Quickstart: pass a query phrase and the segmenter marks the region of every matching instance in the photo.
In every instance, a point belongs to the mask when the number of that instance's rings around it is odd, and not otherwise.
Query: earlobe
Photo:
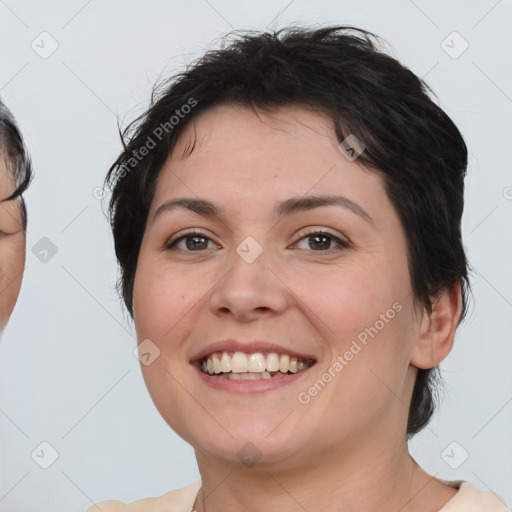
[[[426,369],[434,368],[449,354],[452,349],[456,330],[462,311],[462,306],[461,283],[456,283],[450,288],[444,288],[438,297],[433,300],[432,312],[425,311],[422,319],[418,337],[411,352],[410,363],[417,368]]]

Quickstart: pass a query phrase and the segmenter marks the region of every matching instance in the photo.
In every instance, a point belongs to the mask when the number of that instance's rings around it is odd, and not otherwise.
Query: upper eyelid
[[[345,248],[352,247],[352,243],[347,237],[338,235],[330,232],[330,231],[323,229],[314,229],[303,234],[299,236],[297,240],[292,245],[296,245],[303,240],[309,237],[320,234],[320,235],[329,237],[336,241],[340,246]],[[329,252],[327,251],[319,251],[322,252]]]
[[[320,233],[326,235],[339,239],[341,241],[345,241],[349,244],[349,240],[347,236],[343,234],[333,233],[329,229],[325,228],[306,228],[302,228],[308,230],[298,235],[300,239]]]
[[[307,227],[309,228],[302,228],[308,230],[308,231],[300,233],[295,236],[299,237],[293,243],[294,246],[305,238],[318,234],[326,235],[338,240],[342,244],[350,245],[351,241],[344,235],[340,235],[332,232],[328,229],[324,228]],[[174,246],[178,242],[187,237],[192,236],[198,236],[206,238],[215,244],[220,245],[212,236],[200,229],[188,228],[191,230],[180,234],[172,240],[168,240],[165,244],[166,247]]]
[[[175,243],[180,240],[188,236],[198,235],[211,240],[211,241],[215,241],[213,237],[203,230],[203,228],[199,229],[199,228],[190,228],[182,233],[169,238],[165,243],[167,245],[173,243]]]

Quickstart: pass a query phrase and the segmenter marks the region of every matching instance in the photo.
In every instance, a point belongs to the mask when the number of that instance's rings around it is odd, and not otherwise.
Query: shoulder
[[[171,491],[159,497],[153,497],[138,500],[130,504],[126,504],[119,501],[110,500],[97,503],[88,508],[86,512],[183,512],[187,512],[188,508],[192,507],[198,492],[201,486],[201,480],[198,480],[185,487]]]
[[[451,482],[459,485],[459,492],[438,512],[507,512],[507,506],[503,498],[497,494],[489,490],[481,491],[476,488],[473,484],[468,481]]]

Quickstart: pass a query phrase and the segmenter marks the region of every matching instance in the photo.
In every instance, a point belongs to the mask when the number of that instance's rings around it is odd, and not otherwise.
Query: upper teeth
[[[242,352],[233,352],[224,351],[211,354],[201,362],[201,370],[210,374],[228,373],[227,372],[239,373],[250,372],[252,373],[273,372],[279,371],[283,373],[291,372],[296,373],[307,368],[312,364],[295,357],[290,356],[286,354],[270,353],[265,354],[261,352],[247,354]]]

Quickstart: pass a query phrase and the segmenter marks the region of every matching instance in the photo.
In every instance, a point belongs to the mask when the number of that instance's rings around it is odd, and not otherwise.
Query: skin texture
[[[19,199],[0,202],[0,332],[4,329],[12,312],[18,297],[21,285],[25,260],[25,232],[23,228]],[[9,197],[14,191],[14,185],[7,170],[4,160],[0,156],[0,200]]]
[[[237,106],[218,106],[203,113],[186,128],[160,174],[140,250],[134,288],[134,315],[138,341],[150,339],[161,351],[154,363],[142,367],[146,385],[161,415],[176,432],[194,447],[203,484],[195,504],[196,511],[246,510],[287,511],[304,510],[312,511],[438,511],[457,491],[424,472],[408,453],[406,438],[407,415],[417,368],[433,368],[450,353],[461,308],[459,288],[443,291],[430,316],[414,303],[408,270],[405,234],[379,175],[346,158],[338,148],[331,121],[320,113],[297,105],[264,113]],[[271,341],[314,356],[317,362],[298,382],[272,391],[245,395],[216,390],[204,384],[190,363],[191,356],[214,341],[228,338]],[[305,406],[296,398],[326,372],[365,328],[372,326],[396,302],[403,307],[333,379]],[[275,203],[297,196],[343,195],[367,211],[370,221],[341,206],[324,206],[278,219],[272,215]],[[154,216],[160,204],[177,197],[205,198],[226,210],[224,219],[209,218],[181,208]],[[253,237],[264,251],[253,263],[246,263],[235,250],[247,236]],[[199,240],[200,249],[187,249],[186,240],[167,250],[166,242],[178,238],[193,227],[209,238]],[[253,467],[244,466],[236,453],[250,441],[262,456]],[[305,234],[324,230],[350,245],[346,249],[332,239],[316,241]]]

